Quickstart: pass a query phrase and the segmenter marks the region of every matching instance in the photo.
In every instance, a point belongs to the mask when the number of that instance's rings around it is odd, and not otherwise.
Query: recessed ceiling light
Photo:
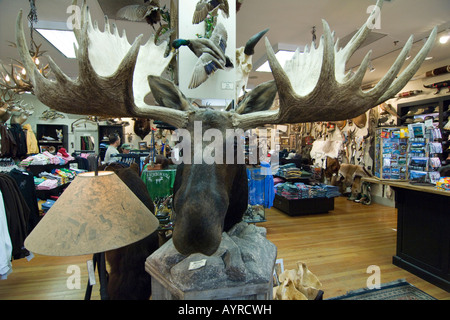
[[[434,58],[431,56],[429,56],[424,59],[426,60],[430,60]]]
[[[68,58],[76,58],[75,52],[74,45],[78,47],[77,42],[73,31],[69,30],[42,29],[36,29],[36,31],[44,37],[48,41],[65,56]]]
[[[291,51],[287,51],[281,50],[277,52],[276,53],[275,55],[281,66],[284,66],[285,63],[292,58],[295,52]],[[271,72],[271,69],[268,61],[266,61],[266,62],[256,69],[256,71],[261,72]]]
[[[444,34],[445,35],[443,35],[439,38],[439,42],[442,44],[446,44],[450,39],[450,30],[447,29]]]
[[[282,66],[289,60],[292,58],[296,50],[299,49],[301,53],[303,50],[303,48],[296,45],[280,43],[278,43],[273,46],[273,50],[277,59]],[[260,72],[271,72],[270,66],[267,60],[267,55],[265,55],[253,64],[254,68],[253,70]]]

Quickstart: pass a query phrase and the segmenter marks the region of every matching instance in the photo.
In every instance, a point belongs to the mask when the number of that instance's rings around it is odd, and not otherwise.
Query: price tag
[[[87,263],[88,274],[89,278],[89,282],[92,286],[96,284],[95,274],[93,262],[92,260],[88,260]]]
[[[206,265],[206,259],[202,259],[202,260],[190,262],[189,266],[189,270],[193,270],[198,269]]]

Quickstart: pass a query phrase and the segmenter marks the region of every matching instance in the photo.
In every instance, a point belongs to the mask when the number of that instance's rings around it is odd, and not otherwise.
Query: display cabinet
[[[450,164],[450,143],[449,138],[450,130],[450,125],[446,126],[449,122],[450,110],[450,95],[429,99],[399,104],[397,112],[399,114],[398,125],[402,126],[420,123],[425,123],[425,120],[432,121],[434,127],[440,130],[442,137],[438,140],[442,145],[442,152],[438,156],[441,162],[441,165],[445,165]]]
[[[68,151],[68,129],[67,125],[47,124],[37,124],[36,135],[38,143],[39,150],[42,154],[42,152],[47,151],[55,155],[60,148],[64,148]]]

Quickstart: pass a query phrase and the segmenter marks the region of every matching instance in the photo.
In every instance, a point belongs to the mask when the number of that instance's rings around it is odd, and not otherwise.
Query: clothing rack
[[[119,162],[122,163],[129,165],[130,165],[133,163],[134,163],[138,164],[140,173],[142,170],[143,161],[141,160],[142,156],[141,154],[130,153],[128,154],[122,154],[118,153],[120,154],[115,154],[111,155],[111,157],[118,158],[120,158]]]
[[[72,154],[72,155],[75,159],[75,160],[78,164],[78,168],[80,169],[84,169],[89,171],[93,171],[97,168],[95,164],[97,160],[97,155],[94,150],[75,150]],[[88,158],[81,157],[81,154],[89,154]]]
[[[78,156],[83,153],[95,153],[95,150],[76,150],[73,152],[73,156],[78,155]]]
[[[8,172],[14,168],[19,169],[15,162],[13,158],[7,157],[9,158],[0,158],[0,172]]]

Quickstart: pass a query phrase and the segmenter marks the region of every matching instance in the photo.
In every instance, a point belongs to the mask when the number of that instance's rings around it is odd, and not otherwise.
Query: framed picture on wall
[[[143,141],[141,142],[139,142],[139,150],[147,150],[147,142]]]
[[[294,134],[290,134],[289,138],[290,146],[289,145],[290,149],[295,149],[296,147],[296,135]]]

